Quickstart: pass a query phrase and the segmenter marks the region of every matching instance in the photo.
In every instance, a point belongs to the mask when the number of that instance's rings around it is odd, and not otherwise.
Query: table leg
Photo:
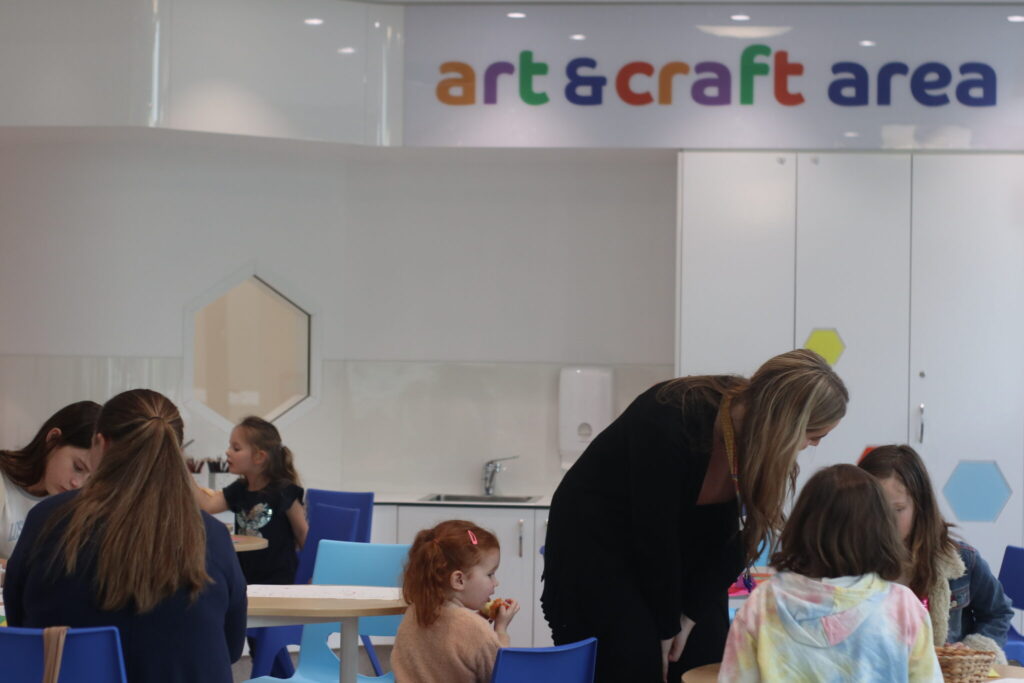
[[[358,667],[358,648],[359,640],[358,617],[349,617],[341,619],[341,632],[340,665],[339,677],[340,683],[357,683]]]

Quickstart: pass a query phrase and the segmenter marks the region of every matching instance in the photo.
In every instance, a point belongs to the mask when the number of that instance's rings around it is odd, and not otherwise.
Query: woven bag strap
[[[60,672],[65,639],[68,630],[67,626],[46,627],[43,632],[44,668],[42,683],[57,683]]]

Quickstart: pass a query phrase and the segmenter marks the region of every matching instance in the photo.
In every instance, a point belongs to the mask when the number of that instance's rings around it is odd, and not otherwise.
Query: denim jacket
[[[949,579],[950,592],[949,621],[947,643],[959,642],[974,634],[990,638],[1000,648],[1005,645],[1007,634],[1013,614],[1011,602],[1004,592],[1000,583],[976,549],[962,542],[957,542],[959,553],[966,570],[962,576]]]

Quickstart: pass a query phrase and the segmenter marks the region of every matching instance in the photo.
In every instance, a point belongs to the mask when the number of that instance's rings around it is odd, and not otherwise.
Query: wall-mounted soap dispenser
[[[591,367],[568,367],[561,370],[559,385],[559,446],[562,468],[568,469],[596,436],[610,424],[613,414],[613,374],[611,369]]]

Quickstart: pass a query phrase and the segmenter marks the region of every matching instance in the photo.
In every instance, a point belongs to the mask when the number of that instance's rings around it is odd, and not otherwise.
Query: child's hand
[[[503,604],[499,608],[494,620],[495,631],[500,633],[506,631],[508,626],[512,619],[520,610],[520,605],[517,600],[509,599],[505,599]]]

